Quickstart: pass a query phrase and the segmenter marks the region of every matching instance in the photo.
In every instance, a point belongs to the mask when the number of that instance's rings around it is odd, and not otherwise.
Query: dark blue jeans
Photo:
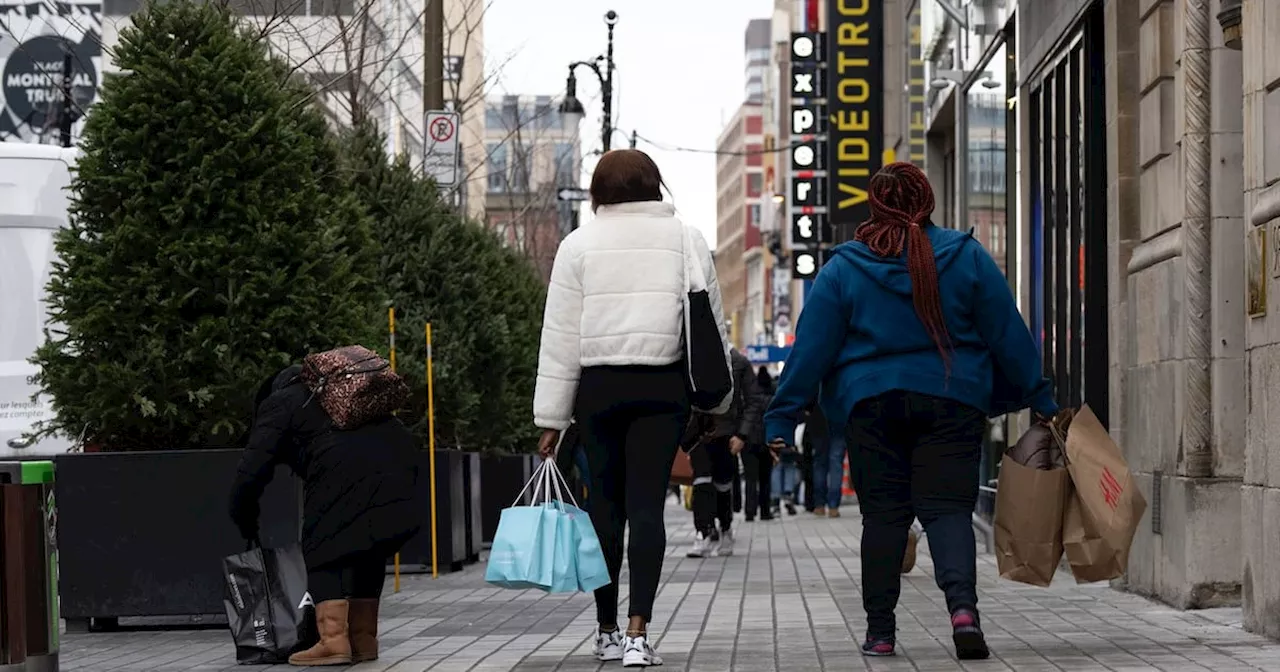
[[[846,430],[847,442],[859,452],[859,500],[863,517],[862,555],[863,597],[870,636],[893,638],[896,630],[895,610],[901,591],[901,572],[907,537],[914,517],[924,525],[935,569],[935,580],[944,593],[949,613],[961,608],[976,609],[976,545],[971,516],[977,500],[979,459],[986,424],[983,412],[958,402],[915,393],[896,391],[860,403],[852,410]]]
[[[816,507],[825,507],[829,509],[838,509],[842,500],[843,478],[843,466],[847,451],[846,438],[834,432],[825,451],[819,451],[815,456],[813,464],[814,503]]]

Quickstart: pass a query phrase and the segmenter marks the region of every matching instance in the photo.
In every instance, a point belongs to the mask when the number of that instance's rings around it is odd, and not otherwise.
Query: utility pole
[[[562,114],[573,117],[575,126],[585,113],[585,108],[576,95],[576,67],[585,66],[592,70],[600,82],[603,101],[603,117],[601,139],[603,153],[611,150],[613,131],[613,77],[615,68],[614,59],[614,29],[619,17],[615,11],[611,10],[605,14],[604,19],[608,29],[608,39],[606,55],[597,57],[591,61],[572,62],[569,66],[569,74],[566,86],[566,96],[559,109]],[[601,61],[604,61],[604,69],[601,68]]]
[[[424,57],[425,79],[424,102],[426,110],[444,110],[445,105],[444,26],[444,0],[427,0],[428,6],[425,15],[425,53]]]
[[[605,16],[608,34],[605,75],[602,79],[603,111],[602,147],[604,152],[610,151],[613,132],[613,79],[615,66],[614,59],[614,28],[618,19],[617,13],[610,9]]]
[[[72,145],[73,99],[73,55],[69,52],[64,54],[64,58],[61,87],[62,97],[60,120],[60,143],[62,147],[68,148]]]

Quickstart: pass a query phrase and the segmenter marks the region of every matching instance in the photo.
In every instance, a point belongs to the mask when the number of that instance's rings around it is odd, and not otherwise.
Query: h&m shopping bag
[[[1063,448],[1046,427],[1036,425],[1005,453],[1000,465],[994,523],[994,537],[999,572],[1002,578],[1038,586],[1049,586],[1064,553],[1062,536],[1063,516],[1070,493],[1069,472],[1064,463]]]
[[[222,561],[226,586],[224,606],[235,645],[237,661],[241,664],[284,664],[291,654],[314,646],[319,639],[313,604],[307,590],[307,572],[301,549],[295,545],[280,549],[264,549],[255,543],[245,552],[229,556]]]
[[[1108,580],[1119,577],[1127,571],[1128,556],[1137,527],[1147,505],[1119,448],[1086,404],[1077,412],[1067,431],[1065,445],[1074,493],[1064,513],[1063,536],[1065,553],[1074,575],[1079,583]]]

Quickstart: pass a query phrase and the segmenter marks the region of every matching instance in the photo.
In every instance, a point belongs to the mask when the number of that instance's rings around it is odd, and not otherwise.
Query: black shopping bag
[[[236,649],[236,657],[239,664],[284,664],[292,653],[314,646],[319,640],[313,603],[307,589],[307,572],[301,549],[296,545],[280,549],[264,549],[256,545],[245,552],[229,556],[222,561],[226,585],[224,604]]]
[[[717,414],[724,413],[734,389],[728,349],[719,327],[720,323],[711,301],[698,248],[693,244],[689,228],[684,226],[684,245],[686,294],[684,304],[684,340],[690,402],[695,410]]]

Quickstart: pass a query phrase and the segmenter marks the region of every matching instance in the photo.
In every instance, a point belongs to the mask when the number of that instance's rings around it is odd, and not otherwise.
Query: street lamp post
[[[580,66],[588,67],[597,77],[600,82],[603,100],[602,147],[604,152],[610,151],[613,132],[612,115],[614,64],[614,28],[618,20],[618,14],[610,9],[604,17],[608,32],[608,38],[606,55],[598,57],[592,61],[582,61],[571,63],[566,87],[566,95],[559,108],[560,113],[570,118],[571,125],[575,126],[585,115],[585,108],[576,95],[577,80],[576,69]]]

